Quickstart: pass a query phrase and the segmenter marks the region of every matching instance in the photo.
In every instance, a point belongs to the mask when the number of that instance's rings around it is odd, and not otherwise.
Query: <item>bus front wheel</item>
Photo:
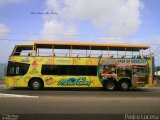
[[[116,89],[116,82],[113,80],[108,80],[104,82],[104,89],[110,91],[112,91]]]
[[[37,79],[34,79],[30,81],[29,86],[32,90],[39,90],[43,88],[43,84],[41,80]]]

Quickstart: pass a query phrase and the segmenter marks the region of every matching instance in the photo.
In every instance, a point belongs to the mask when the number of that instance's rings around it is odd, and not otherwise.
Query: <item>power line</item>
[[[121,37],[126,38],[124,37],[131,38],[154,38],[154,36],[146,36],[140,35],[136,36],[138,35],[134,36],[121,36],[111,35],[113,36],[109,35],[93,35],[79,34],[71,35],[73,34],[56,34],[50,33],[46,34],[45,32],[45,35],[61,36],[82,36],[95,37]],[[19,36],[19,34],[26,35],[43,35],[40,33],[32,33],[18,32],[10,32],[7,34],[16,34],[14,35],[18,34]],[[0,33],[4,33],[5,32],[0,32]]]
[[[159,51],[160,47],[160,46],[154,50],[153,53],[157,52],[158,49]]]
[[[160,52],[159,52],[153,56],[157,57],[155,56],[160,55]]]
[[[0,41],[41,41],[39,40],[43,41],[43,39],[11,39],[5,38],[1,38]],[[153,45],[160,45],[160,44],[152,43],[130,43],[124,42],[122,43],[118,43],[121,44],[140,44]],[[53,41],[51,40],[44,40],[47,41]]]

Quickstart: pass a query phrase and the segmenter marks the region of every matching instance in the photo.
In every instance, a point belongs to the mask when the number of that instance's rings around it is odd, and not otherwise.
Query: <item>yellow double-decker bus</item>
[[[28,87],[34,90],[38,90],[47,87],[82,87],[80,88],[89,87],[103,87],[104,89],[112,91],[117,89],[124,90],[128,90],[132,87],[136,88],[137,87],[152,86],[152,58],[150,50],[150,46],[146,45],[120,44],[100,44],[92,43],[70,42],[36,42],[33,44],[24,44],[16,45],[9,59],[6,74],[4,78],[4,82],[7,87]]]

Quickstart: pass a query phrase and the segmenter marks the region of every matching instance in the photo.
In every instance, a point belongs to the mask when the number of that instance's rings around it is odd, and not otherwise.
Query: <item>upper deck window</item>
[[[33,49],[33,46],[16,46],[13,52],[12,51],[12,56],[30,56]]]
[[[104,44],[88,43],[70,42],[37,42],[33,45],[35,45],[36,50],[36,55],[39,56],[47,56],[66,57],[94,57],[113,58],[121,58],[140,59],[144,59],[142,58],[148,59],[150,56],[149,50],[150,46],[146,45],[142,45],[126,44]]]

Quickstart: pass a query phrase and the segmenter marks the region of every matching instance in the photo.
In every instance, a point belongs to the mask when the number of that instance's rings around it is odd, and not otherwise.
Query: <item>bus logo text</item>
[[[77,86],[85,85],[89,86],[91,83],[91,81],[87,81],[85,77],[79,77],[78,79],[74,78],[70,78],[68,79],[64,78],[59,81],[58,84],[58,85],[65,86],[72,86],[79,85]]]

